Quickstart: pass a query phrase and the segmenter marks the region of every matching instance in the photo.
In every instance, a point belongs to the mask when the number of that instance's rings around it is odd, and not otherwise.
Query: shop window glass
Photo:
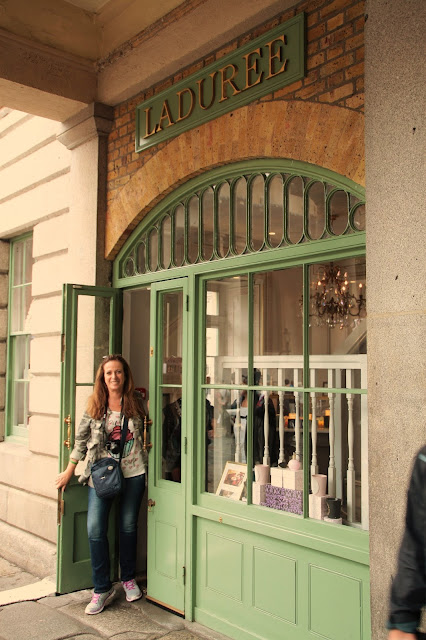
[[[294,177],[289,182],[287,186],[286,198],[287,208],[287,232],[290,243],[297,244],[302,239],[303,233],[303,189],[304,187],[302,177]]]
[[[199,221],[199,201],[198,196],[193,196],[190,200],[188,206],[188,263],[196,263],[198,256],[198,243]]]
[[[145,273],[146,269],[146,253],[145,242],[143,241],[139,245],[138,244],[136,256],[137,254],[137,269],[138,273]]]
[[[230,185],[226,182],[221,185],[218,190],[218,215],[217,224],[218,228],[217,233],[217,252],[220,257],[226,257],[229,251],[230,235]]]
[[[149,238],[149,267],[151,271],[156,271],[158,263],[158,233],[156,227],[150,231]]]
[[[269,243],[272,248],[280,246],[283,238],[283,213],[284,209],[283,202],[283,181],[281,175],[274,175],[269,182],[268,187],[268,239]]]
[[[262,175],[258,175],[251,181],[251,238],[252,248],[255,252],[259,250],[264,246],[265,223],[265,209],[264,186],[264,179]]]
[[[169,215],[166,215],[163,220],[161,226],[161,266],[166,269],[169,268],[171,261],[171,220]]]
[[[9,297],[10,301],[9,312],[9,324],[7,354],[8,352],[6,415],[6,427],[8,436],[26,437],[29,419],[29,382],[30,360],[31,318],[32,288],[32,236],[27,236],[13,241],[11,245],[11,257],[9,287]]]
[[[248,348],[248,284],[246,275],[209,281],[206,290],[206,299],[210,305],[209,309],[210,313],[206,313],[206,339],[207,343],[206,358],[206,383],[239,385],[247,374]]]
[[[244,252],[246,245],[246,236],[247,200],[247,186],[245,178],[241,178],[233,185],[233,249],[237,254],[241,254]]]
[[[329,204],[329,225],[334,235],[342,235],[346,230],[348,223],[348,194],[341,190],[339,190],[332,194]]]
[[[174,215],[174,259],[173,261],[175,266],[182,266],[184,259],[185,233],[185,220],[184,209],[183,205],[178,205],[175,210]]]
[[[213,189],[210,187],[204,191],[202,198],[202,210],[201,214],[202,220],[202,258],[204,261],[208,261],[212,258],[214,243],[214,196]]]
[[[361,231],[365,231],[365,205],[361,204],[355,209],[353,216],[353,223],[356,230]]]
[[[308,206],[308,229],[309,237],[313,240],[319,239],[323,234],[325,227],[325,192],[323,183],[319,182],[316,182],[309,187]]]

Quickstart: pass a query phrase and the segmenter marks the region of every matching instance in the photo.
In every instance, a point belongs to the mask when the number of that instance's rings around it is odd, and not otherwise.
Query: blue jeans
[[[95,593],[103,593],[111,589],[109,547],[107,534],[109,514],[114,499],[98,498],[95,489],[89,486],[87,526],[92,569],[92,574]],[[137,526],[139,511],[145,487],[145,474],[125,479],[125,486],[123,494],[119,497],[119,555],[121,579],[123,582],[134,578],[136,569]]]

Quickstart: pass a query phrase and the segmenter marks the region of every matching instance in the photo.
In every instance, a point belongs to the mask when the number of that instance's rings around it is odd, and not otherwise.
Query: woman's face
[[[124,386],[125,378],[123,367],[120,361],[116,360],[111,360],[106,363],[103,368],[104,372],[104,380],[107,387],[109,393],[115,393],[122,394]]]

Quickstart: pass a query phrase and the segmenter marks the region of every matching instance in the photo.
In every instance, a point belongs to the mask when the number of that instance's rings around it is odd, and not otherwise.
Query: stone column
[[[112,107],[97,103],[93,103],[65,122],[62,131],[57,137],[59,141],[72,151],[70,187],[69,262],[72,277],[69,281],[74,283],[106,286],[110,281],[111,264],[105,261],[105,234],[107,155],[107,137],[112,127],[114,112]]]
[[[425,122],[424,55],[424,31],[426,4],[423,0],[367,0],[366,15],[366,133],[367,272],[368,314],[369,462],[371,582],[372,639],[381,640],[387,637],[385,626],[388,610],[390,580],[395,573],[397,555],[404,522],[406,491],[414,454],[426,440],[425,363],[426,349],[424,217],[424,176]]]

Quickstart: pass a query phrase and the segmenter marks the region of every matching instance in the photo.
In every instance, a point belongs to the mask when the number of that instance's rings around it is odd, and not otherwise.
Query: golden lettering
[[[251,56],[257,55],[262,58],[261,49],[259,48],[249,53],[242,56],[246,59],[246,84],[243,90],[250,88],[260,83],[264,74],[262,70],[259,75],[258,65],[259,59],[257,58],[253,61],[251,60]],[[251,82],[251,72],[258,74],[257,79],[253,82]]]
[[[234,64],[230,64],[220,70],[222,78],[221,85],[221,98],[218,102],[222,102],[228,99],[226,92],[225,86],[228,85],[232,87],[233,91],[233,96],[241,92],[233,81],[238,71],[238,67]],[[232,74],[230,78],[226,78],[227,70],[232,68]]]
[[[216,96],[216,92],[215,79],[217,74],[217,70],[212,73],[208,75],[212,80],[212,95],[210,103],[207,105],[203,104],[204,102],[204,89],[203,89],[205,78],[203,78],[197,81],[198,87],[198,98],[200,107],[204,110],[209,109],[213,104],[215,100]]]
[[[145,110],[145,128],[146,134],[145,132],[144,138],[146,138],[156,133],[157,128],[155,125],[151,131],[150,130],[150,117],[151,107],[150,107],[146,109]]]
[[[285,36],[283,35],[265,44],[269,49],[269,74],[266,79],[268,79],[277,75],[285,71],[287,63],[287,59],[282,60],[282,47],[280,44],[277,49],[273,54],[274,44],[280,42],[286,45]],[[275,71],[273,60],[277,60],[282,63],[282,67]]]
[[[157,128],[156,127],[157,131],[165,128],[161,125],[163,120],[168,120],[169,122],[166,127],[172,126],[175,124],[172,117],[167,99],[164,101],[159,121]]]
[[[176,121],[176,123],[189,117],[192,113],[194,109],[195,101],[195,95],[192,89],[188,87],[178,92],[177,93],[179,104],[178,118]],[[183,104],[183,95],[188,92],[189,93],[191,102],[190,101],[190,106],[186,114],[183,114],[184,105]]]

